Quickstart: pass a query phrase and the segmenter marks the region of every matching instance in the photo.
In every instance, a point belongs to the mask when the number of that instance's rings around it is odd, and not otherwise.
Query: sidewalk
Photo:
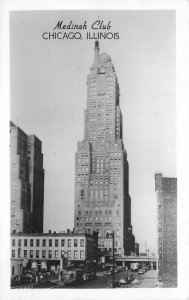
[[[142,275],[141,282],[137,287],[140,288],[156,288],[156,272],[155,270],[151,270]]]

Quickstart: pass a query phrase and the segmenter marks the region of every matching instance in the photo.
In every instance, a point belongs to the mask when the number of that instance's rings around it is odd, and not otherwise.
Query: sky
[[[146,241],[149,248],[154,250],[156,239],[156,221],[155,172],[162,172],[164,177],[177,177],[176,158],[176,125],[175,74],[175,11],[147,11],[40,11],[10,12],[10,116],[12,121],[28,134],[35,134],[42,142],[42,149],[44,156],[45,182],[44,207],[44,232],[50,229],[58,231],[73,228],[74,220],[75,153],[77,149],[77,142],[84,139],[84,113],[87,103],[87,92],[86,81],[94,59],[94,39],[86,39],[86,31],[118,33],[119,39],[99,39],[100,52],[105,52],[110,55],[115,68],[120,88],[120,105],[123,117],[123,140],[129,164],[129,191],[131,198],[131,220],[136,241],[141,245]],[[86,19],[87,29],[74,30],[81,33],[82,40],[74,39],[54,39],[46,40],[41,36],[45,32],[52,33],[54,28],[59,20],[68,25],[71,21],[75,24],[83,24]],[[103,25],[111,24],[110,30],[90,30],[91,24],[98,20],[103,21]],[[69,34],[69,29],[64,31]]]

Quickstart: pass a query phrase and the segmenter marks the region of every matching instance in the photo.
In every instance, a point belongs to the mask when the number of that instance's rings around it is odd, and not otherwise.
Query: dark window
[[[14,275],[15,271],[15,267],[13,265],[12,267],[12,275]]]
[[[42,258],[46,258],[46,251],[44,250],[42,250]]]
[[[58,247],[58,239],[55,239],[55,247]]]
[[[39,247],[40,245],[40,240],[38,239],[36,239],[36,246]]]
[[[52,250],[49,250],[49,258],[52,258]]]
[[[15,250],[12,250],[12,258],[15,258]]]
[[[45,247],[46,247],[46,239],[43,239],[42,242],[42,246]]]
[[[36,258],[39,258],[39,250],[36,250]]]
[[[61,246],[64,247],[65,245],[65,240],[63,239],[61,239]]]
[[[65,254],[64,250],[61,250],[61,258],[64,258],[64,254]]]
[[[78,245],[78,240],[76,239],[74,239],[74,247],[77,247]]]
[[[15,239],[12,239],[12,246],[15,246]]]
[[[24,250],[24,257],[27,257],[27,250]]]
[[[33,250],[30,250],[30,258],[33,258]]]
[[[21,239],[18,239],[18,246],[21,246]]]
[[[27,247],[27,239],[24,239],[24,246]]]
[[[49,239],[49,247],[52,247],[52,239]]]
[[[30,239],[30,246],[33,247],[33,239]]]

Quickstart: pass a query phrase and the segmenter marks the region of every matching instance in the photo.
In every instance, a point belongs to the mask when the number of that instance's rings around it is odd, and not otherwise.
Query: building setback
[[[159,286],[168,287],[177,287],[177,178],[167,178],[162,176],[162,173],[155,173],[155,188],[157,200],[158,229],[158,259],[157,278]]]
[[[43,217],[44,195],[44,178],[43,159],[43,155],[41,152],[41,141],[34,135],[28,135],[21,130],[21,129],[10,121],[10,171],[11,179],[10,177],[11,191],[11,232],[21,232],[25,233],[36,232],[43,233]]]
[[[132,233],[131,218],[131,199],[129,195],[129,168],[127,158],[127,154],[124,148],[122,137],[122,116],[119,104],[119,87],[115,71],[109,55],[105,53],[99,54],[99,45],[97,40],[94,49],[95,55],[94,62],[87,77],[87,108],[85,112],[84,140],[79,142],[75,158],[75,206],[74,225],[77,230],[99,231],[99,247],[112,251],[112,239],[107,239],[105,234],[115,232],[115,252],[120,255],[127,254],[135,251],[135,239]]]

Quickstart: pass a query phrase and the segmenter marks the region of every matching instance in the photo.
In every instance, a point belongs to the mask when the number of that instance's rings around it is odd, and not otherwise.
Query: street
[[[112,286],[112,275],[107,275],[106,276],[104,272],[97,272],[97,278],[94,280],[84,281],[82,284],[74,286],[66,285],[62,285],[62,287],[59,283],[58,277],[56,276],[57,279],[52,282],[34,284],[30,284],[19,286],[15,286],[11,288],[62,288],[71,289],[69,288],[76,289],[98,289],[111,288]],[[133,272],[133,277],[138,280],[136,284],[131,283],[133,282],[128,283],[123,287],[126,288],[155,288],[156,286],[156,271],[154,270],[150,270],[143,274],[138,274],[137,272]],[[115,273],[115,283],[119,281],[123,276],[126,272]],[[115,287],[118,288],[120,287]]]
[[[150,270],[145,273],[139,276],[137,272],[133,272],[134,278],[139,279],[141,283],[139,284],[134,284],[130,283],[126,285],[126,288],[154,288],[156,287],[155,278],[156,271],[154,270]],[[98,275],[96,280],[89,281],[79,286],[73,287],[76,288],[86,289],[95,288],[93,289],[100,288],[109,288],[110,285],[112,281],[112,275],[108,275],[108,276],[99,273],[96,275]],[[119,280],[122,277],[123,273],[122,271],[121,273],[119,273],[115,274],[115,282]]]

